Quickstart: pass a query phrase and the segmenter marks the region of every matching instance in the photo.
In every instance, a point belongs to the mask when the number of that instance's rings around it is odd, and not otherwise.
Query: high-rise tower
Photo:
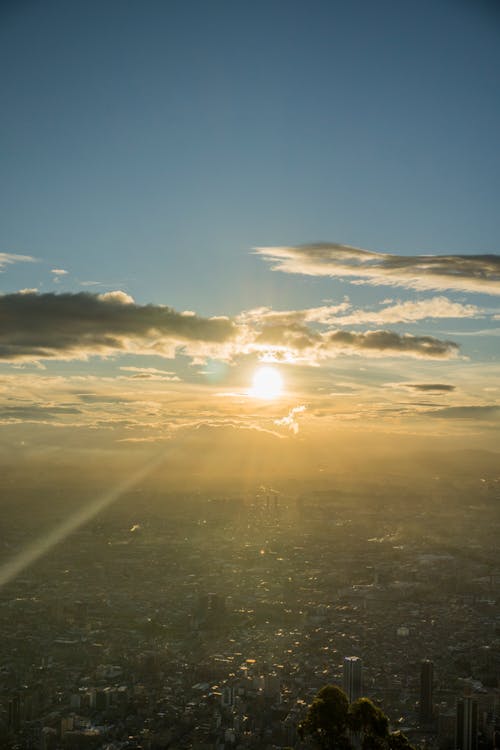
[[[361,697],[362,693],[362,662],[361,658],[354,656],[349,657],[344,657],[343,666],[343,688],[350,702],[354,701]]]
[[[420,685],[420,722],[424,725],[431,723],[433,720],[433,662],[429,660],[424,660],[421,662]]]
[[[478,706],[477,702],[473,700],[471,696],[466,696],[457,701],[456,722],[455,745],[456,750],[477,750],[478,711]]]

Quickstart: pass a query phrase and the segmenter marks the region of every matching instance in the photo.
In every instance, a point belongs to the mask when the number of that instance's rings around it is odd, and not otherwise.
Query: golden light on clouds
[[[256,370],[253,377],[252,386],[249,392],[252,397],[269,400],[275,399],[281,396],[283,392],[283,380],[281,374],[276,368],[268,366],[263,366]]]

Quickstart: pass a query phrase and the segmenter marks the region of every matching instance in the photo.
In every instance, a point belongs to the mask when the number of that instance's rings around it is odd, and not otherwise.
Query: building
[[[429,660],[424,660],[421,662],[420,683],[420,700],[419,704],[420,712],[420,722],[423,726],[432,723],[434,717],[433,706],[433,662]]]
[[[343,666],[343,688],[350,702],[354,701],[361,697],[362,693],[362,662],[361,658],[354,656],[344,657]]]
[[[477,750],[478,716],[478,706],[477,702],[473,700],[471,696],[466,696],[457,701],[455,740],[455,750]]]

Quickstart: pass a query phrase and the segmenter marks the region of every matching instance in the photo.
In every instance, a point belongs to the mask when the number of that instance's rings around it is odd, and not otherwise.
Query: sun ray
[[[156,456],[144,466],[122,481],[118,485],[87,504],[69,517],[54,527],[50,532],[34,541],[12,559],[0,566],[0,589],[62,541],[92,519],[99,513],[116,501],[126,492],[134,487],[165,460],[164,451],[160,456]]]

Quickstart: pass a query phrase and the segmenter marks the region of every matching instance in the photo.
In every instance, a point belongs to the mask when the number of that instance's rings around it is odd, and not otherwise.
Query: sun
[[[272,367],[265,366],[259,368],[254,374],[252,383],[252,387],[249,392],[252,397],[271,400],[279,397],[283,391],[283,380],[278,370]]]

